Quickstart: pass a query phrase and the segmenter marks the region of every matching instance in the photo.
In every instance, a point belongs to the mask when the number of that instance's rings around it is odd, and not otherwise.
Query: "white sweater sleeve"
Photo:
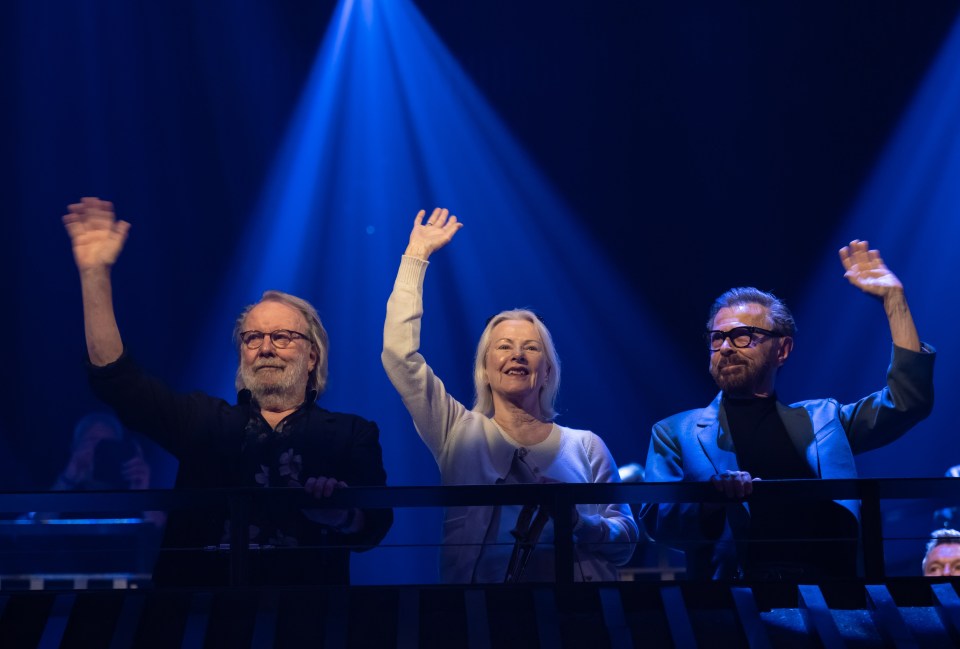
[[[441,380],[437,377],[419,352],[421,323],[423,312],[423,283],[428,262],[415,257],[403,256],[397,278],[387,304],[383,349],[381,357],[383,366],[391,382],[397,390],[412,418],[419,435],[438,461],[449,443],[449,435],[458,420],[467,414],[467,409],[448,394]]]
[[[639,529],[628,504],[604,504],[597,506],[596,514],[585,513],[593,509],[582,505],[577,508],[582,513],[574,530],[575,540],[583,547],[605,557],[615,565],[622,565],[630,560],[639,537]],[[592,483],[620,482],[618,470],[612,455],[601,438],[590,433],[587,450],[589,459]]]

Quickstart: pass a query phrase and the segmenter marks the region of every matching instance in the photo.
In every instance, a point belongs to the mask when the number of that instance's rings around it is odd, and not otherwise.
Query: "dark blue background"
[[[939,348],[939,410],[903,441],[862,458],[864,476],[936,476],[960,460],[960,447],[945,413],[956,385],[952,334],[958,265],[947,242],[957,228],[957,202],[919,212],[898,223],[860,218],[855,207],[953,28],[959,3],[859,2],[594,3],[418,0],[414,5],[543,176],[555,202],[577,219],[574,231],[541,223],[542,238],[517,237],[498,248],[494,234],[527,217],[520,211],[488,221],[466,205],[448,204],[469,224],[451,247],[438,255],[428,277],[425,349],[454,394],[469,402],[471,355],[486,314],[521,303],[543,308],[565,363],[561,423],[600,432],[620,462],[645,458],[651,423],[676,411],[705,405],[713,396],[700,336],[711,299],[731,285],[753,284],[774,291],[794,306],[801,333],[779,388],[784,401],[831,395],[849,401],[881,387],[890,344],[881,307],[846,285],[834,251],[855,236],[872,240],[905,283],[922,336]],[[237,250],[256,250],[256,238],[279,234],[255,217],[334,10],[334,2],[12,2],[2,8],[4,241],[7,296],[0,487],[43,490],[65,464],[73,423],[97,405],[86,384],[78,281],[60,219],[65,205],[86,194],[110,198],[134,229],[114,276],[118,315],[126,344],[143,364],[181,390],[204,389],[229,397],[233,360],[206,367],[223,382],[215,386],[196,367],[206,356],[231,358],[228,335],[235,314],[261,290],[236,285]],[[380,424],[392,484],[435,484],[436,470],[379,366],[379,327],[396,264],[414,211],[447,200],[442,187],[382,195],[383,213],[356,215],[349,204],[331,204],[316,220],[391,219],[370,248],[340,248],[328,225],[287,235],[312,238],[349,257],[351,273],[317,272],[312,281],[338,290],[307,292],[332,330],[331,390],[320,403],[331,409],[361,412]],[[537,267],[563,266],[572,279],[554,292],[587,295],[609,277],[575,253],[580,245],[599,255],[616,278],[616,297],[577,314],[577,299],[546,300],[537,284],[483,285],[486,264],[507,274],[510,255],[533,257]],[[444,275],[460,246],[475,270]],[[345,170],[325,181],[350,189]],[[338,147],[350,150],[352,130],[343,130]],[[901,235],[903,231],[933,233],[929,239]],[[350,293],[350,309],[335,295]]]

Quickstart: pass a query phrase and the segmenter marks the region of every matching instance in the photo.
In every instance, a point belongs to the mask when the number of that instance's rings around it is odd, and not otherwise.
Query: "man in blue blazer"
[[[732,500],[728,504],[700,503],[652,504],[643,508],[642,517],[657,540],[685,550],[690,578],[813,579],[855,576],[859,505],[856,501],[796,503],[786,507],[743,502],[752,492],[752,481],[763,479],[856,478],[854,455],[893,442],[932,410],[934,349],[920,342],[900,281],[885,265],[877,250],[869,250],[867,242],[855,240],[839,251],[847,279],[859,289],[882,300],[891,332],[894,350],[885,388],[849,405],[831,399],[820,399],[785,405],[778,402],[774,388],[777,372],[792,352],[795,321],[786,306],[774,295],[752,288],[733,288],[716,299],[708,320],[710,371],[721,392],[708,407],[684,412],[658,422],[653,428],[646,468],[647,482],[708,481]]]

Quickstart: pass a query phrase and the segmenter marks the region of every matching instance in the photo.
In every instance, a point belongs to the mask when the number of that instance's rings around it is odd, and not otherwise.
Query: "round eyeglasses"
[[[269,337],[273,346],[280,349],[286,348],[296,339],[307,339],[306,335],[295,331],[279,329],[268,333],[252,330],[240,333],[240,340],[244,346],[250,349],[257,349],[262,346],[265,337]]]
[[[758,341],[760,337],[782,337],[782,334],[758,327],[750,326],[740,326],[727,331],[711,330],[706,335],[710,350],[714,352],[720,350],[723,344],[724,340],[729,339],[732,346],[736,348],[747,348],[752,346]]]

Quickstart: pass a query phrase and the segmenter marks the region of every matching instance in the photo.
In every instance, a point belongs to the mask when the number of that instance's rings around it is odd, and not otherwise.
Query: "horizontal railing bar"
[[[559,506],[581,503],[725,502],[725,498],[709,483],[680,482],[676,483],[620,483],[586,484],[350,487],[340,490],[327,500],[316,500],[296,488],[184,489],[130,491],[46,492],[0,492],[0,513],[47,512],[122,511],[200,509],[223,503],[230,498],[240,498],[259,503],[292,502],[301,507],[383,507],[395,508],[549,503]],[[755,483],[751,502],[790,502],[861,499],[864,492],[872,490],[883,500],[930,498],[960,501],[960,480],[949,478],[889,478],[883,479],[815,480],[766,480]]]

